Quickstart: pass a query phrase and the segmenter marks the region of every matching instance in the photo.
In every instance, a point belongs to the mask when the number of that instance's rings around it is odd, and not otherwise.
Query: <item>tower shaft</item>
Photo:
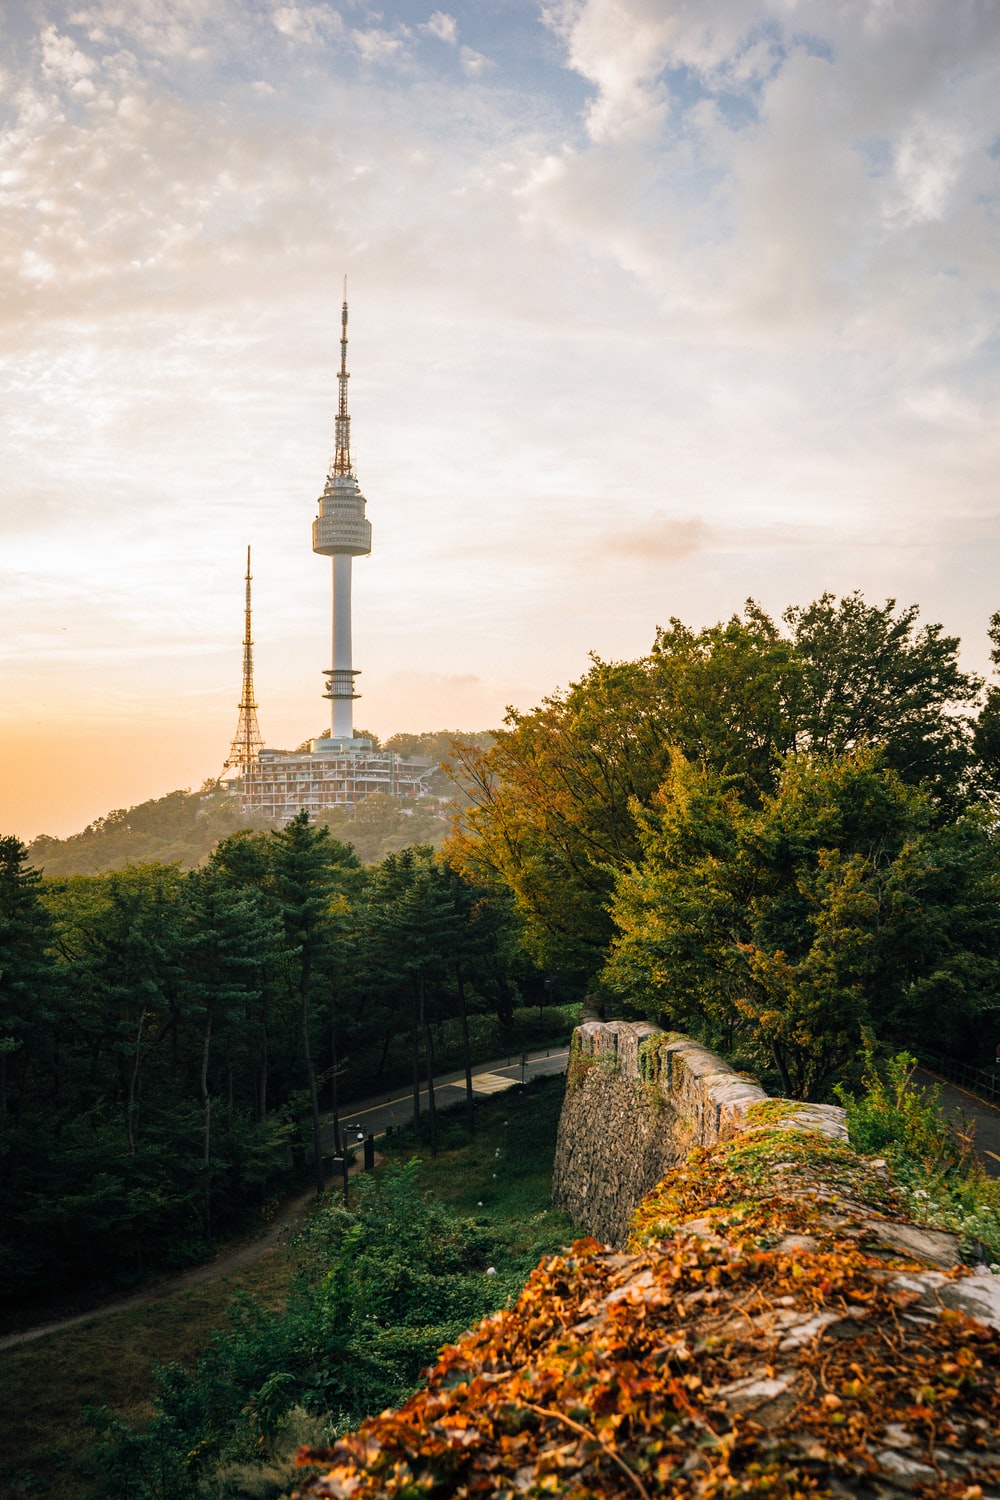
[[[250,561],[251,549],[247,548],[247,568],[245,580],[245,627],[243,645],[243,679],[238,724],[224,769],[236,769],[242,772],[257,760],[263,742],[258,723],[253,681],[253,647],[251,622],[252,610],[251,587],[252,578]]]
[[[332,737],[337,740],[353,737],[353,701],[358,695],[355,691],[352,664],[352,556],[340,553],[332,558],[333,610],[332,651],[333,668],[330,673],[326,695],[332,700]]]

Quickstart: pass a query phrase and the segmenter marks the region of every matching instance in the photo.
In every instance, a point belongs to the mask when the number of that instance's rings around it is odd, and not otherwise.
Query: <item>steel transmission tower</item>
[[[341,359],[338,380],[338,405],[335,428],[335,450],[312,529],[312,544],[314,552],[332,557],[333,589],[332,668],[325,669],[326,685],[324,696],[332,702],[331,738],[335,741],[353,741],[353,702],[356,697],[354,678],[359,675],[352,662],[351,590],[353,557],[371,553],[371,526],[365,515],[365,501],[353,469],[350,453],[350,418],[348,412],[347,330],[348,316],[347,289],[345,277],[341,335]]]
[[[238,724],[224,770],[234,769],[242,773],[250,766],[256,763],[263,743],[258,724],[253,682],[253,645],[251,631],[251,586],[250,549],[248,545],[245,597],[245,629],[243,645],[243,681]]]

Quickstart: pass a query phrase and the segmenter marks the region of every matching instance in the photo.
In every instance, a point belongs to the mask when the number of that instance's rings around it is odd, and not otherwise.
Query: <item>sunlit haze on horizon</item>
[[[608,659],[641,655],[671,615],[698,627],[739,610],[748,595],[774,613],[828,590],[912,602],[963,640],[966,665],[987,667],[986,620],[1000,604],[999,468],[1000,8],[986,0],[862,0],[833,7],[824,0],[466,0],[439,10],[407,0],[297,5],[245,0],[104,0],[72,7],[39,0],[0,21],[0,327],[4,345],[1,833],[67,835],[104,813],[219,774],[237,721],[246,545],[253,547],[256,692],[265,743],[290,748],[328,723],[321,669],[330,665],[330,562],[311,553],[310,530],[332,447],[342,276],[349,276],[352,449],[373,530],[372,555],[354,564],[354,664],[361,669],[356,723],[376,731],[490,727],[582,674],[591,650]]]

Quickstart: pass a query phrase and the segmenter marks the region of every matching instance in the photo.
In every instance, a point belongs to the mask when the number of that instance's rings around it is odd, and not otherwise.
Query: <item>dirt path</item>
[[[62,1316],[0,1338],[0,1351],[88,1322],[165,1300],[184,1290],[222,1277],[251,1264],[276,1251],[289,1229],[303,1218],[308,1204],[316,1198],[314,1187],[285,1199],[266,1230],[257,1238],[231,1250],[222,1252],[215,1258],[125,1297],[107,1299],[82,1312]],[[565,1069],[566,1051],[546,1049],[544,1054],[520,1063],[508,1057],[479,1065],[472,1083],[479,1092],[490,1093],[531,1077]],[[363,1132],[359,1129],[359,1141],[365,1132],[381,1133],[388,1126],[410,1117],[411,1095],[395,1092],[347,1105],[342,1116],[346,1134],[349,1121],[364,1121]],[[464,1096],[464,1072],[454,1072],[434,1080],[440,1108]],[[358,1159],[350,1169],[352,1176],[363,1169]],[[331,1127],[324,1126],[324,1135],[331,1133]],[[376,1164],[382,1159],[376,1152]]]
[[[0,1338],[0,1351],[29,1342],[80,1324],[150,1305],[193,1287],[225,1276],[274,1253],[293,1226],[303,1219],[307,1206],[316,1199],[315,1188],[309,1188],[285,1200],[266,1229],[258,1238],[220,1254],[215,1258],[132,1294],[102,1302],[83,1312],[64,1316]]]

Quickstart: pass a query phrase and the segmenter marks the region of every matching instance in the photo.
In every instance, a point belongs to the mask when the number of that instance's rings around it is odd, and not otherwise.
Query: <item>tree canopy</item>
[[[962,1055],[974,1047],[976,1030],[997,1025],[1000,972],[1000,858],[991,824],[978,814],[939,825],[927,793],[908,786],[875,749],[863,748],[833,758],[807,753],[786,758],[775,792],[748,808],[714,771],[676,757],[651,810],[641,815],[642,858],[618,875],[612,912],[618,928],[604,976],[611,988],[680,1029],[693,1029],[758,1067],[774,1068],[787,1095],[821,1097],[831,1080],[850,1074],[867,1031],[890,1045],[933,1034],[937,1046]]]
[[[526,714],[510,709],[492,747],[460,751],[452,764],[471,802],[447,847],[450,860],[475,879],[503,884],[511,891],[537,960],[585,982],[598,971],[614,932],[611,903],[616,874],[641,857],[640,812],[651,807],[676,755],[716,776],[742,807],[757,807],[776,790],[789,755],[840,755],[861,746],[877,747],[904,784],[924,787],[935,819],[953,815],[967,803],[973,778],[973,713],[982,682],[958,666],[958,641],[936,625],[918,626],[917,607],[871,606],[857,592],[839,600],[827,594],[805,607],[790,607],[779,625],[750,600],[742,615],[695,632],[676,618],[658,632],[647,657],[611,664],[594,657],[585,676]]]

